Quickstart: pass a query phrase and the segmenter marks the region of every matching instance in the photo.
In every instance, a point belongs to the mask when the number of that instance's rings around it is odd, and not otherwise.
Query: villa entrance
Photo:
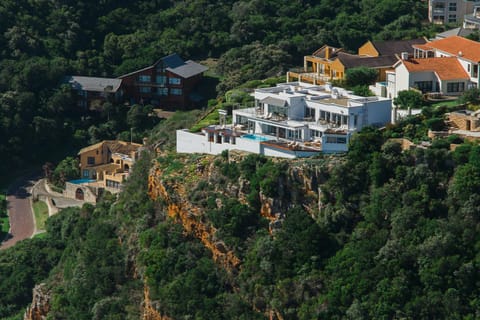
[[[75,198],[78,200],[84,200],[84,192],[81,188],[77,188],[76,192],[75,193]]]

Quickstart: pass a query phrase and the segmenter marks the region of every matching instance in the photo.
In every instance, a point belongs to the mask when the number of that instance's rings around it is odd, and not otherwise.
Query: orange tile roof
[[[405,66],[409,72],[435,72],[441,80],[468,79],[470,78],[466,71],[465,71],[456,57],[434,57],[436,58],[413,59],[406,60],[402,60],[402,62]]]
[[[459,52],[461,52],[461,57],[468,60],[476,62],[480,62],[480,42],[475,41],[471,40],[458,36],[452,36],[446,38],[433,41],[429,42],[425,46],[431,47],[435,49],[440,50],[455,56],[459,55]]]
[[[416,48],[428,51],[429,51],[434,49],[428,44],[421,44],[417,45],[413,45],[414,48]]]

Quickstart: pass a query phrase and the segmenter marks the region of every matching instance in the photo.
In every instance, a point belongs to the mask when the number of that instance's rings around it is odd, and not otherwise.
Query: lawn
[[[37,201],[33,203],[34,215],[35,213],[36,229],[39,230],[45,230],[45,223],[49,215],[48,212],[48,208],[46,203],[42,201]]]
[[[458,100],[459,99],[454,99],[456,100],[442,101],[436,102],[431,104],[430,106],[435,107],[442,106],[451,107],[458,106],[460,104]]]

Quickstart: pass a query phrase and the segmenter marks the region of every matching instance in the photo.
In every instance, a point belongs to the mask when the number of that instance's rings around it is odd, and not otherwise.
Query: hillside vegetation
[[[457,318],[474,319],[478,313],[479,205],[478,189],[480,185],[479,146],[465,143],[450,152],[446,141],[437,142],[431,148],[402,151],[399,144],[386,140],[411,124],[403,123],[382,133],[367,128],[353,140],[349,154],[345,157],[331,156],[305,160],[282,160],[236,153],[213,156],[144,153],[118,201],[108,195],[96,208],[87,205],[80,209],[65,210],[47,221],[47,232],[45,238],[28,240],[0,254],[0,285],[4,294],[0,300],[0,318],[20,314],[31,300],[31,287],[45,281],[51,290],[49,318],[60,320],[76,313],[76,319],[141,319],[142,301],[146,299],[151,313],[171,319],[197,318],[230,319],[288,319]]]
[[[158,124],[151,119],[149,106],[106,105],[104,111],[83,113],[76,108],[75,94],[58,84],[65,74],[115,76],[147,65],[166,54],[176,52],[188,59],[218,58],[219,92],[224,92],[248,80],[280,75],[291,65],[301,64],[303,55],[326,43],[354,50],[366,40],[414,37],[428,33],[421,22],[426,18],[426,1],[391,0],[279,1],[4,1],[0,3],[0,152],[7,156],[0,164],[0,177],[28,164],[75,152],[79,147],[104,139],[128,137],[132,126],[135,141],[149,135],[149,149],[143,153],[118,198],[106,193],[98,205],[66,209],[46,221],[46,233],[0,252],[0,319],[22,319],[27,306],[32,302],[32,288],[42,283],[48,319],[171,319],[475,319],[479,317],[480,219],[480,146],[455,139],[460,145],[453,151],[449,150],[451,140],[436,140],[429,149],[420,148],[404,151],[388,138],[407,137],[415,141],[424,138],[434,119],[437,125],[447,108],[425,108],[423,115],[406,120],[381,132],[368,127],[353,138],[347,156],[322,156],[305,160],[283,160],[229,152],[218,156],[179,155],[172,152],[175,129],[192,126],[203,116],[201,111],[180,112]]]
[[[134,129],[134,140],[141,142],[146,130],[151,128],[148,109],[138,107],[131,110],[122,105],[106,105],[102,112],[86,112],[79,109],[76,102],[76,95],[67,88],[60,87],[61,80],[68,74],[95,76],[117,76],[149,65],[163,56],[175,52],[187,59],[202,60],[208,58],[218,59],[217,70],[211,70],[222,78],[217,90],[223,93],[248,80],[282,75],[290,65],[302,65],[304,56],[326,43],[355,51],[362,42],[372,38],[388,39],[420,36],[429,32],[421,25],[426,16],[426,2],[414,0],[351,1],[347,0],[323,1],[231,1],[198,0],[194,1],[49,1],[5,0],[0,3],[0,124],[0,153],[10,155],[0,165],[0,174],[10,173],[35,161],[39,166],[45,162],[60,159],[86,145],[104,139],[122,138],[128,140],[130,129]]]

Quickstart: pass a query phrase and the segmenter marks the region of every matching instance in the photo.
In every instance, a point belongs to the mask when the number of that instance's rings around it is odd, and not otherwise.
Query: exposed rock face
[[[149,178],[149,194],[151,198],[155,200],[160,199],[166,203],[168,215],[173,218],[179,219],[183,226],[185,231],[200,239],[204,246],[212,252],[213,258],[216,262],[223,266],[227,271],[235,272],[240,264],[239,258],[223,244],[219,244],[215,237],[216,229],[209,224],[202,221],[202,213],[200,208],[192,206],[192,204],[187,201],[188,197],[185,188],[182,184],[171,182],[167,183],[162,178],[162,172],[158,166],[151,171]]]
[[[182,224],[185,231],[200,239],[204,246],[211,251],[215,262],[231,273],[236,274],[241,266],[241,260],[216,235],[216,230],[206,219],[202,207],[191,202],[188,192],[194,189],[196,184],[190,182],[195,181],[207,182],[213,193],[219,196],[215,200],[215,206],[220,209],[223,205],[220,195],[229,198],[234,198],[247,205],[247,196],[250,192],[250,181],[242,177],[235,181],[226,181],[219,176],[218,168],[214,165],[214,158],[206,155],[203,159],[196,157],[193,164],[184,158],[183,173],[162,172],[162,166],[157,162],[150,171],[148,184],[150,197],[162,204],[170,216]],[[281,228],[286,214],[292,207],[292,203],[300,204],[312,216],[318,215],[323,205],[320,199],[321,186],[326,180],[326,176],[335,162],[328,159],[323,159],[317,162],[313,161],[293,160],[286,168],[278,182],[276,196],[271,197],[259,191],[260,209],[259,214],[270,220],[269,229],[272,234]],[[144,320],[163,320],[168,318],[162,317],[148,298],[148,289],[146,285]],[[266,310],[262,307],[258,308],[253,305],[254,310],[261,312],[271,320],[283,320],[281,312],[274,310]],[[228,161],[241,161],[246,154],[230,152]],[[272,161],[285,161],[274,159]]]
[[[24,320],[44,320],[47,316],[50,309],[51,289],[47,287],[46,283],[42,283],[35,286],[33,290],[33,295],[32,304],[27,309],[24,316]]]
[[[164,315],[161,315],[160,313],[155,306],[155,302],[151,302],[150,295],[148,286],[145,283],[144,288],[144,303],[143,308],[144,312],[143,313],[142,320],[171,320],[170,318]]]

